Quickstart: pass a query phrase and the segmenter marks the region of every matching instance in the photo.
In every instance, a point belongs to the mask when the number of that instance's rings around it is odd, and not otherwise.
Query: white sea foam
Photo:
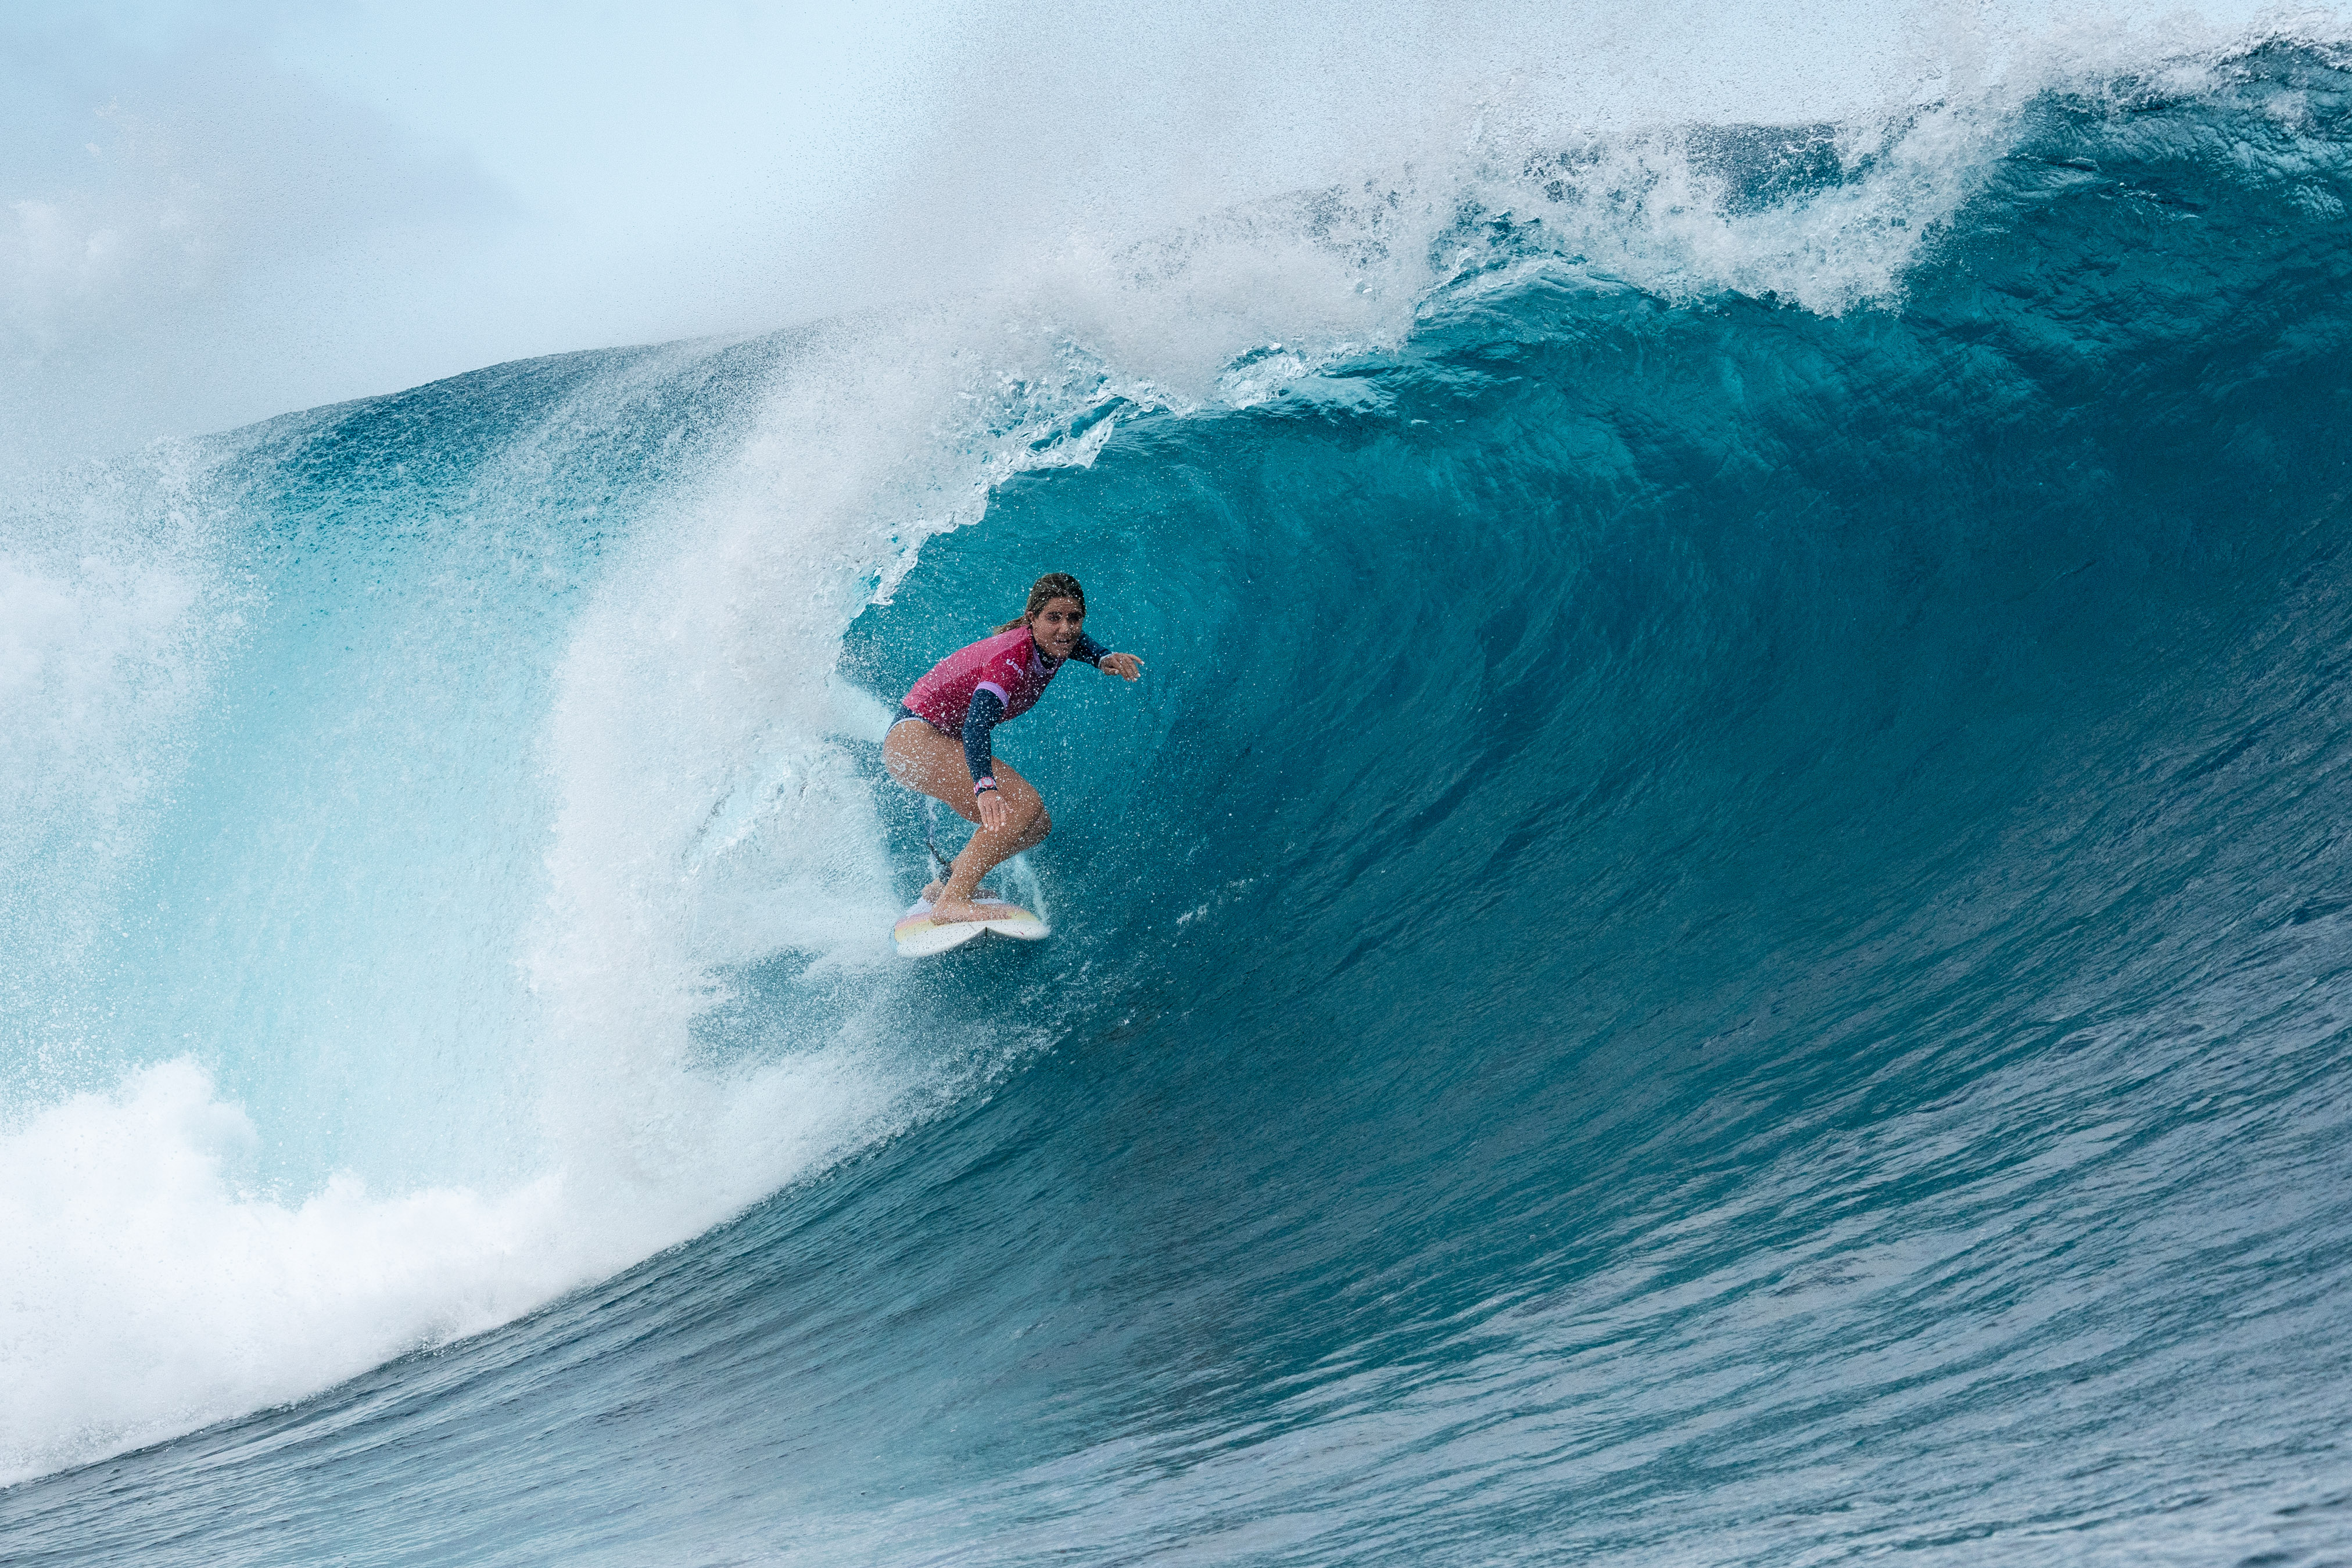
[[[135,1071],[110,1094],[76,1094],[0,1139],[0,1484],[307,1395],[404,1352],[491,1327],[695,1232],[757,1193],[757,1183],[805,1169],[912,1113],[892,1081],[853,1045],[838,1042],[783,1069],[692,1095],[682,1081],[660,1084],[661,1101],[618,1118],[632,1157],[580,1172],[564,1166],[497,1194],[444,1186],[381,1194],[344,1173],[298,1199],[279,1200],[252,1184],[261,1135],[242,1107],[220,1098],[207,1072],[184,1059]],[[648,1128],[689,1129],[710,1145],[697,1159],[678,1145],[648,1153]]]
[[[258,1133],[240,1107],[219,1100],[203,1069],[182,1060],[136,1071],[109,1095],[77,1094],[0,1141],[0,1354],[8,1396],[0,1405],[0,1481],[184,1429],[212,1418],[304,1395],[421,1342],[488,1325],[521,1311],[574,1277],[560,1218],[560,1183],[544,1179],[495,1201],[444,1188],[377,1200],[356,1179],[341,1176],[299,1203],[279,1204],[240,1185],[258,1149]]]

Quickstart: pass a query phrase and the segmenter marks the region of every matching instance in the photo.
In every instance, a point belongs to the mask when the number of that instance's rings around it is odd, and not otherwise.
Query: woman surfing
[[[979,827],[941,882],[932,882],[923,892],[933,922],[940,925],[987,920],[980,880],[1001,862],[1043,841],[1052,825],[1038,791],[1014,769],[992,757],[992,730],[1032,707],[1066,661],[1075,659],[1132,682],[1141,674],[1141,662],[1132,654],[1114,653],[1084,633],[1085,603],[1082,587],[1073,576],[1056,571],[1036,580],[1020,618],[941,660],[910,689],[886,739],[883,759],[896,780],[943,802]]]

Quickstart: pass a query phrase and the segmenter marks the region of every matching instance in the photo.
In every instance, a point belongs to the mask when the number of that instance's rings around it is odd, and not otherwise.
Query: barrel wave
[[[5,1403],[0,1525],[16,1563],[2324,1563],[2352,1552],[2352,68],[2326,47],[2280,41],[2198,65],[2050,87],[1999,112],[1932,105],[1886,126],[1687,126],[1250,209],[1003,298],[751,339],[529,361],[64,476],[6,514],[0,675],[18,799],[5,854]],[[1085,580],[1091,633],[1149,662],[1138,688],[1075,670],[1000,740],[1056,822],[1015,875],[1057,934],[911,965],[888,955],[888,921],[922,876],[922,813],[879,768],[887,709],[931,661],[1003,620],[1045,570]]]

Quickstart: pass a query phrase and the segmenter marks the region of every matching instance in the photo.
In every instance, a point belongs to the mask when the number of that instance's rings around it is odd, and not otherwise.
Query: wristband
[[[993,791],[998,788],[997,783],[992,775],[982,777],[975,781],[973,790],[975,796],[983,792]]]

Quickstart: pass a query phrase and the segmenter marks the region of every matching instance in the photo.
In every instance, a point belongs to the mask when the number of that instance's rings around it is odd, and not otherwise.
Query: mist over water
[[[1488,0],[1435,9],[1411,0],[1265,8],[1220,1],[1159,15],[1111,5],[946,4],[753,9],[702,4],[587,24],[555,5],[289,7],[266,0],[114,0],[96,5],[17,7],[0,33],[0,476],[400,388],[513,358],[697,336],[740,334],[999,286],[1024,295],[1041,270],[1269,198],[1418,177],[1439,201],[1469,161],[1694,122],[1879,126],[1937,102],[2000,112],[2059,73],[2111,76],[2270,30],[2330,37],[2331,15],[2256,7],[1833,5],[1782,10]]]
[[[802,290],[740,271],[682,342],[599,349],[666,319],[516,275],[442,329],[451,353],[522,291],[583,347],[27,477],[0,512],[0,1524],[26,1561],[1538,1561],[1799,1562],[1904,1549],[1957,1561],[2327,1561],[2352,1542],[2340,1473],[2347,1220],[2339,774],[2347,74],[2330,17],[1355,9],[982,12],[940,17]],[[929,663],[1001,621],[1049,567],[1087,581],[1093,632],[1151,662],[1139,690],[1071,672],[1004,745],[1053,803],[1057,831],[1017,874],[1060,929],[1037,949],[898,961],[887,925],[922,876],[921,816],[877,764],[891,706]],[[253,177],[243,246],[173,249],[153,191],[231,223],[214,186],[59,183],[16,216],[8,328],[23,406],[70,410],[75,379],[245,330],[227,278],[293,209],[346,223],[230,139],[213,156]],[[348,220],[506,209],[481,162],[418,141]],[[405,132],[349,84],[307,101],[381,161]],[[354,376],[396,364],[397,287],[346,322]],[[281,39],[173,89],[307,81]],[[201,425],[198,389],[152,399],[118,435]],[[120,449],[61,436],[37,415],[17,460]]]

